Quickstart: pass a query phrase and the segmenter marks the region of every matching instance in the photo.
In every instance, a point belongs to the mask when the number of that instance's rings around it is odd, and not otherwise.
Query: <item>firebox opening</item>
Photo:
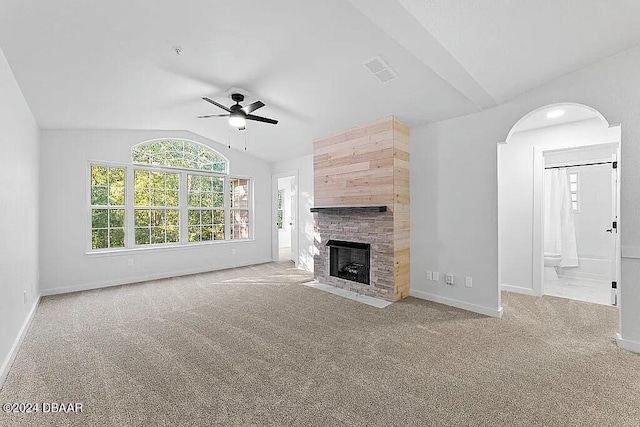
[[[370,284],[370,244],[332,240],[327,243],[330,248],[330,275],[336,277],[368,285]]]

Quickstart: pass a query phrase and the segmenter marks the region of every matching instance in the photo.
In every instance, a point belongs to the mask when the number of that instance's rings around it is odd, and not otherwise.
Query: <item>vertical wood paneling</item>
[[[409,296],[410,282],[410,253],[409,234],[410,230],[409,197],[409,129],[394,117],[389,117],[314,142],[314,207],[331,207],[386,206],[393,214],[393,268],[395,281],[393,298],[394,302]]]

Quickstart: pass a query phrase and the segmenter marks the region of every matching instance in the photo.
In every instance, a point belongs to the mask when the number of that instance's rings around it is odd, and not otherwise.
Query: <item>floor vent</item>
[[[378,56],[375,57],[371,58],[364,62],[364,66],[381,82],[385,84],[398,78],[393,70]]]

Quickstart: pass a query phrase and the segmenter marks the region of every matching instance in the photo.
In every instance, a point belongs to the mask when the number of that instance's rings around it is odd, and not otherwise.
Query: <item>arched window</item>
[[[227,159],[213,150],[201,144],[186,140],[174,139],[164,139],[144,142],[136,145],[132,148],[132,161],[135,163],[196,170],[227,173]]]
[[[228,159],[206,146],[192,141],[177,139],[159,139],[140,143],[131,148],[132,165],[91,162],[90,197],[91,250],[112,250],[147,247],[160,245],[171,246],[210,243],[227,240],[250,239],[252,234],[252,184],[250,178],[228,175]]]

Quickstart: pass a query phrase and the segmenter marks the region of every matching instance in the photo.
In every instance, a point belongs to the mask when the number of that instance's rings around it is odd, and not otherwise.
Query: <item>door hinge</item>
[[[618,163],[617,161],[613,161],[612,163],[613,169],[617,169],[617,165]]]
[[[617,289],[617,283],[616,281],[612,281],[612,289]]]

